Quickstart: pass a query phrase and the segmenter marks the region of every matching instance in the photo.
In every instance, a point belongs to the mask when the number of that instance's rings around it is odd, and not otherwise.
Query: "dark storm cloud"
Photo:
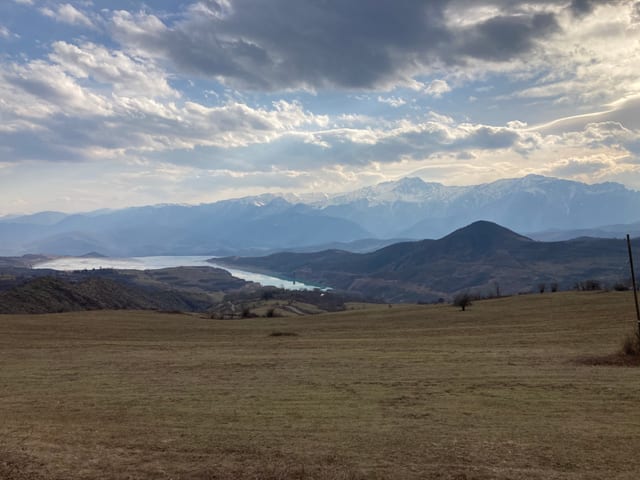
[[[553,14],[539,14],[527,17],[518,15],[494,17],[464,32],[462,44],[454,54],[462,54],[467,56],[485,60],[502,61],[507,61],[518,55],[525,53],[531,50],[536,39],[558,31],[559,26]]]
[[[576,15],[580,16],[581,15],[587,14],[591,12],[596,3],[594,0],[572,0],[570,7],[571,11]]]
[[[500,8],[501,14],[463,27],[447,21],[447,15],[453,10],[464,16],[467,7],[477,7],[481,2],[470,3],[458,0],[407,0],[385,1],[357,0],[236,0],[232,2],[208,0],[193,4],[182,19],[169,25],[152,16],[117,12],[113,16],[113,32],[122,43],[168,59],[184,71],[222,79],[241,88],[276,90],[301,87],[358,89],[390,86],[424,72],[430,67],[449,63],[462,64],[471,59],[506,61],[525,55],[533,49],[537,40],[559,29],[554,13],[522,8],[526,2],[487,1],[483,4]],[[539,5],[559,4],[567,6],[567,2],[548,0]],[[586,9],[584,2],[576,2],[574,9]]]

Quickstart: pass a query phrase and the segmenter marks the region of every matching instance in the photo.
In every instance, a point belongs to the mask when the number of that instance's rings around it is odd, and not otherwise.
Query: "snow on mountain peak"
[[[417,177],[406,177],[399,180],[383,182],[373,186],[365,187],[351,192],[330,196],[320,206],[337,205],[358,202],[365,202],[370,206],[400,202],[421,204],[427,202],[437,200],[445,200],[464,191],[468,187],[447,187],[439,183],[426,182]]]

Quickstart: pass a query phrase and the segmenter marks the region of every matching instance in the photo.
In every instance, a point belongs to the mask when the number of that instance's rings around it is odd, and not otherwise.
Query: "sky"
[[[535,173],[591,183],[615,181],[640,190],[640,1],[546,0],[536,2],[512,0],[165,0],[142,2],[135,0],[1,0],[0,5],[0,215],[51,210],[70,212],[164,203],[196,204],[268,192],[334,193],[410,176],[448,185],[470,185]]]

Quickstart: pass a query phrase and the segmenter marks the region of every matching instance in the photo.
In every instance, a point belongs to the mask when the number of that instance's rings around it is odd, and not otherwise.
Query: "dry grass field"
[[[624,334],[633,330],[635,316],[630,292],[532,295],[476,302],[464,313],[450,306],[385,306],[317,316],[223,321],[184,315],[143,312],[97,312],[33,316],[0,316],[0,479],[86,479],[109,478],[150,479],[420,479],[636,479],[640,473],[640,368],[598,364],[598,358],[618,351]]]

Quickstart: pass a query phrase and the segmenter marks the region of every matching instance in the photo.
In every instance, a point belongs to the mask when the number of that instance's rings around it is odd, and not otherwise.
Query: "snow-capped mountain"
[[[314,203],[315,206],[323,207],[346,204],[355,202],[366,201],[368,205],[373,206],[397,202],[424,204],[428,202],[447,201],[467,191],[470,187],[448,187],[438,183],[428,183],[417,177],[408,177],[395,181],[384,182],[374,186],[367,187],[351,192],[335,195]]]
[[[476,220],[487,220],[524,234],[539,232],[590,231],[603,225],[626,224],[640,221],[640,193],[616,183],[587,184],[542,176],[530,175],[519,179],[507,179],[481,185],[460,187],[425,182],[418,178],[406,178],[336,195],[286,195],[266,194],[194,206],[176,205],[161,205],[67,215],[56,212],[45,212],[29,216],[0,218],[0,255],[15,255],[27,253],[78,254],[95,251],[110,255],[217,254],[255,253],[286,249],[331,247],[364,239],[410,239],[439,238]],[[601,232],[620,232],[622,228],[616,227]]]
[[[530,175],[517,179],[505,179],[481,185],[460,187],[425,182],[418,178],[405,178],[395,182],[387,182],[330,198],[323,203],[316,206],[329,215],[355,221],[379,237],[436,238],[479,219],[489,220],[520,232],[528,233],[546,230],[568,230],[589,228],[617,223],[630,223],[640,219],[640,192],[630,190],[617,183],[588,184],[536,175]]]

